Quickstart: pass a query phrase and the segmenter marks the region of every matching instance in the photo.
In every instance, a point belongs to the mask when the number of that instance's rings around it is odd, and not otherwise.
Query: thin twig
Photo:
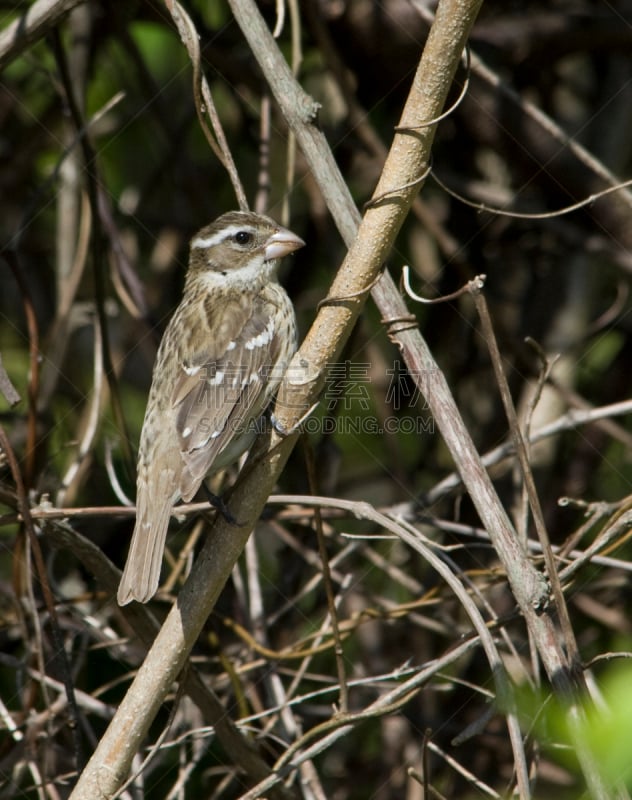
[[[71,731],[74,748],[74,756],[77,770],[83,765],[83,746],[80,730],[80,717],[71,676],[71,667],[64,644],[55,603],[47,577],[45,563],[33,520],[31,516],[28,496],[16,456],[4,429],[0,424],[0,447],[6,456],[16,488],[19,508],[28,537],[45,603],[50,619],[54,651],[53,658],[59,663],[69,708],[72,719]]]
[[[57,504],[62,504],[67,500],[73,501],[75,492],[73,492],[73,483],[79,479],[82,466],[94,448],[94,441],[98,431],[101,416],[104,384],[102,352],[103,354],[102,335],[98,317],[95,317],[93,326],[94,338],[94,358],[92,395],[88,402],[88,406],[85,418],[84,430],[75,456],[63,477],[56,498]]]
[[[529,442],[533,444],[551,436],[589,424],[596,423],[611,417],[627,415],[632,413],[632,400],[626,400],[600,407],[581,409],[571,409],[556,420],[533,431],[529,437]],[[442,497],[458,488],[464,481],[458,473],[452,473],[441,481],[424,495],[423,504],[430,506]],[[485,467],[491,467],[511,455],[515,453],[515,444],[512,440],[502,444],[482,456],[482,461]]]
[[[17,57],[34,42],[44,37],[49,30],[55,26],[76,6],[84,0],[36,0],[25,10],[23,14],[9,24],[0,34],[0,70]]]
[[[453,114],[461,104],[465,97],[469,88],[471,64],[470,48],[467,44],[464,51],[464,57],[466,73],[466,77],[459,95],[450,107],[442,113],[429,120],[425,120],[417,125],[398,125],[394,127],[394,131],[404,133],[408,132],[413,133],[428,127],[436,125]]]
[[[287,511],[280,514],[282,518],[302,520],[308,515],[310,506],[318,505],[321,509],[328,508],[336,518],[342,512],[358,519],[366,518],[367,508],[363,502],[322,496],[278,494],[268,497],[268,504],[288,506]],[[67,519],[105,516],[126,517],[136,515],[135,506],[88,507],[78,508],[57,508],[44,501],[37,507],[31,509],[31,519],[53,522]],[[582,559],[582,565],[589,561],[603,566],[626,571],[632,570],[632,563],[623,559],[617,559],[598,555],[603,546],[610,544],[613,538],[610,533],[606,542],[601,537],[585,551],[576,549],[569,551],[553,545],[553,552],[558,559]],[[415,521],[460,535],[472,536],[491,542],[489,534],[483,529],[426,515],[417,515]],[[192,515],[214,510],[209,502],[201,502],[178,506],[173,512],[179,516]],[[0,525],[14,524],[23,520],[20,513],[0,516]],[[401,507],[382,509],[380,513],[397,520],[403,519]],[[597,520],[610,512],[606,508],[602,511],[596,509],[593,516],[586,524],[587,528],[593,527]],[[294,606],[301,596],[315,589],[314,585],[307,583],[300,596],[288,599],[288,607]],[[528,549],[536,553],[542,553],[541,543],[529,539]],[[331,562],[332,566],[347,555],[343,549]],[[452,545],[437,545],[439,549],[451,550]],[[353,539],[353,534],[344,534],[348,539]]]
[[[105,375],[108,383],[113,414],[117,425],[121,446],[126,464],[131,475],[134,470],[134,462],[121,401],[109,343],[107,317],[105,306],[106,289],[104,255],[100,231],[96,223],[100,219],[99,206],[96,156],[87,136],[80,136],[79,141],[82,150],[87,187],[91,209],[93,225],[91,244],[92,265],[94,277],[96,307],[102,334],[102,355]],[[85,126],[80,109],[74,96],[73,84],[59,32],[55,30],[51,38],[53,51],[65,93],[65,101],[77,132],[83,131]]]
[[[323,576],[323,582],[327,598],[327,603],[335,644],[335,654],[338,677],[340,687],[339,704],[340,713],[346,713],[349,708],[348,693],[343,644],[338,622],[336,603],[323,528],[323,523],[319,506],[314,506],[314,522]],[[318,488],[316,482],[316,470],[313,450],[307,436],[302,436],[307,476],[311,492],[317,495]]]
[[[423,304],[436,304],[450,301],[457,299],[463,295],[472,291],[473,285],[479,290],[483,288],[486,280],[486,275],[482,274],[477,276],[459,289],[449,294],[435,298],[429,299],[423,297],[414,292],[410,283],[410,269],[408,265],[402,266],[402,280],[404,288],[408,296],[416,302]]]
[[[349,719],[346,723],[342,720],[330,723],[335,728],[314,744],[295,754],[291,761],[280,768],[251,790],[241,796],[240,800],[253,800],[262,796],[304,761],[328,749],[341,738],[352,732],[356,723],[388,713],[397,707],[402,701],[407,702],[412,693],[422,686],[439,671],[460,658],[473,647],[479,645],[478,638],[473,638],[458,645],[447,654],[420,669],[409,679],[383,695],[365,709],[357,719],[354,715],[348,715]],[[336,727],[337,722],[342,723]]]
[[[156,740],[149,749],[148,753],[134,772],[125,782],[119,790],[119,794],[123,795],[129,787],[133,785],[137,779],[143,772],[159,752],[162,745],[166,738],[176,716],[184,691],[185,684],[184,681],[180,681],[177,688],[176,694],[171,707],[168,718]]]
[[[394,198],[410,189],[420,189],[428,176],[433,171],[429,164],[417,177],[400,184],[387,188],[375,193],[364,205],[365,210],[372,208],[378,207],[388,199],[393,200]]]
[[[39,390],[40,360],[39,329],[29,287],[20,268],[14,253],[8,251],[3,256],[8,262],[17,284],[21,295],[27,324],[29,347],[29,376],[27,394],[28,401],[27,422],[27,434],[24,479],[27,489],[33,485],[35,477],[36,450],[39,439],[37,429],[37,402]]]
[[[295,178],[297,145],[295,133],[290,129],[288,135],[286,153],[286,190],[284,194],[281,216],[282,223],[289,226],[290,218],[290,197]],[[288,4],[290,13],[291,43],[291,67],[292,73],[296,78],[299,73],[303,57],[301,41],[301,24],[299,4],[296,0],[286,0]],[[273,35],[277,39],[282,29],[282,20],[280,14],[276,29]],[[285,8],[285,2],[281,3]]]
[[[541,544],[547,571],[564,636],[564,642],[571,674],[582,684],[579,654],[573,628],[569,616],[542,510],[530,465],[527,447],[519,423],[502,363],[502,359],[484,295],[478,288],[472,286],[472,294],[481,323],[484,337],[491,356],[494,372],[516,451],[527,493],[538,537]]]
[[[249,208],[245,193],[240,179],[207,81],[202,70],[199,36],[189,15],[177,0],[164,0],[166,5],[176,25],[179,34],[192,62],[194,98],[196,111],[201,128],[212,150],[229,175],[240,209],[246,212]],[[212,133],[207,124],[205,114],[210,118],[213,131]]]
[[[563,216],[593,205],[601,198],[628,188],[632,186],[632,179],[620,182],[599,192],[594,193],[580,201],[549,212],[521,212],[508,210],[507,208],[495,207],[469,199],[454,190],[438,177],[435,171],[431,168],[430,173],[435,182],[448,194],[456,199],[461,203],[478,211],[490,213],[503,217],[531,220],[544,220]]]

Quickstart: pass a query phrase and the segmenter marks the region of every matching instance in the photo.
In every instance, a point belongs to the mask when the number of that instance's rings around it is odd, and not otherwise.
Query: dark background
[[[0,422],[9,436],[31,498],[67,507],[119,505],[107,468],[108,454],[123,491],[134,498],[133,465],[157,342],[181,294],[189,239],[208,221],[237,205],[229,181],[200,131],[193,102],[190,61],[162,4],[88,2],[4,68],[0,88],[0,356],[23,401],[12,408],[0,397]],[[451,191],[485,207],[529,215],[556,212],[629,177],[632,170],[632,3],[576,2],[485,2],[471,40],[473,59],[466,98],[439,127],[433,152],[433,172]],[[544,359],[556,360],[532,417],[534,430],[568,412],[628,400],[631,350],[632,199],[623,189],[572,213],[541,218],[511,217],[469,206],[430,177],[387,265],[396,277],[409,264],[415,290],[429,298],[452,292],[479,273],[487,274],[486,294],[516,405],[528,409]],[[318,493],[402,509],[419,525],[421,513],[436,518],[422,530],[447,548],[468,582],[506,623],[502,648],[512,675],[526,693],[524,729],[537,797],[577,798],[582,790],[580,772],[552,744],[565,740],[535,689],[540,680],[492,550],[474,536],[441,530],[440,520],[479,524],[466,495],[435,489],[454,467],[370,301],[310,423],[308,438],[317,460]],[[422,788],[406,770],[421,771],[425,751],[432,785],[444,797],[478,797],[472,774],[502,795],[513,787],[512,755],[501,713],[482,720],[494,689],[485,657],[478,651],[432,681],[394,716],[366,722],[315,761],[327,798],[417,798]],[[319,120],[359,207],[371,197],[427,34],[425,18],[409,0],[301,2],[301,84],[322,104]],[[266,87],[236,22],[224,3],[188,2],[187,7],[200,33],[205,72],[250,202],[269,183],[266,211],[280,220],[288,200],[291,227],[308,245],[284,264],[282,279],[296,305],[301,333],[305,333],[346,251],[300,152],[292,185],[286,185],[288,127],[272,103],[268,168],[262,168],[260,110]],[[344,532],[382,533],[373,527],[335,514],[324,523],[343,620],[350,621],[345,656],[350,679],[387,674],[404,664],[422,665],[472,633],[459,604],[419,557],[395,541],[344,540]],[[56,660],[38,580],[29,573],[10,469],[0,463],[0,695],[17,726],[30,733],[28,748],[0,733],[0,783],[4,797],[34,797],[32,764],[66,796],[62,776],[75,768],[66,709],[54,713],[29,669]],[[597,424],[569,427],[532,449],[532,463],[552,543],[584,549],[625,509],[631,478],[629,417],[613,417]],[[41,540],[77,688],[115,706],[140,655],[133,647],[115,648],[111,637],[130,635],[111,596],[80,560],[48,547],[45,525]],[[319,571],[311,513],[293,517],[272,506],[257,534],[269,648],[278,651],[321,627],[327,611]],[[476,444],[484,454],[507,439],[507,429],[485,342],[469,298],[434,306],[410,305],[455,396]],[[247,587],[228,585],[195,657],[234,719],[272,707],[267,660],[220,620],[222,614],[252,629]],[[564,587],[583,661],[629,650],[629,546],[624,525],[607,553],[614,561],[585,567]],[[182,797],[238,797],[243,789],[237,776],[230,781],[231,759],[203,736],[157,755],[146,775],[145,796],[166,798],[184,762],[194,763]],[[122,566],[132,520],[105,513],[70,523]],[[493,478],[519,531],[525,527],[521,487],[511,459],[492,467]],[[314,656],[295,695],[337,682],[330,651]],[[283,492],[309,492],[303,448],[298,447],[280,483]],[[304,731],[329,717],[335,692],[293,709]],[[95,373],[96,320],[104,320],[111,381]],[[291,736],[279,722],[262,739],[271,764]],[[105,723],[84,706],[81,712],[87,755]],[[170,737],[204,724],[193,707],[183,703]],[[170,549],[176,558],[196,523],[174,523]],[[381,691],[378,681],[352,693],[352,707],[361,708]],[[299,662],[272,661],[289,687]],[[606,687],[612,676],[599,660],[591,674]],[[481,725],[463,745],[452,741],[476,720]],[[3,28],[23,6],[2,5]],[[77,115],[87,124],[89,148],[82,150]],[[161,617],[172,600],[166,591],[153,604]],[[290,59],[289,17],[279,42]],[[470,772],[461,774],[444,760],[444,750]],[[98,197],[99,215],[89,214],[88,192]],[[261,7],[273,28],[276,9],[265,2]],[[100,110],[120,91],[124,96],[104,115]],[[425,730],[440,752],[423,750]],[[454,102],[467,75],[464,67],[458,75]],[[235,678],[226,664],[231,661],[244,669]]]

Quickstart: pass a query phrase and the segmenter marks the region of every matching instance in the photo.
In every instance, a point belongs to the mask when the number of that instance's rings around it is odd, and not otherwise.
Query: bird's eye
[[[253,240],[253,235],[250,231],[242,230],[234,234],[234,240],[238,245],[243,246],[248,245]]]

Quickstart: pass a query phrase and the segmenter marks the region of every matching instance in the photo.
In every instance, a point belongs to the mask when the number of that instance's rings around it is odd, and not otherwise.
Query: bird
[[[207,476],[235,462],[250,447],[256,435],[257,423],[272,399],[297,346],[297,325],[293,304],[278,280],[278,269],[282,258],[306,245],[302,239],[267,216],[244,211],[230,211],[201,229],[191,240],[189,262],[182,298],[165,330],[157,353],[140,439],[137,468],[136,521],[116,600],[121,606],[135,600],[145,604],[157,591],[166,536],[172,509],[179,500],[190,502]]]

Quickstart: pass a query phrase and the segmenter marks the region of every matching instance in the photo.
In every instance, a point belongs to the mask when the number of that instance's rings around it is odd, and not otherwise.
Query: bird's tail
[[[137,516],[129,552],[117,593],[117,601],[121,606],[135,600],[144,604],[154,595],[158,587],[167,531],[174,501],[174,476],[171,470],[161,470],[157,480],[148,483],[139,475],[137,491]]]

